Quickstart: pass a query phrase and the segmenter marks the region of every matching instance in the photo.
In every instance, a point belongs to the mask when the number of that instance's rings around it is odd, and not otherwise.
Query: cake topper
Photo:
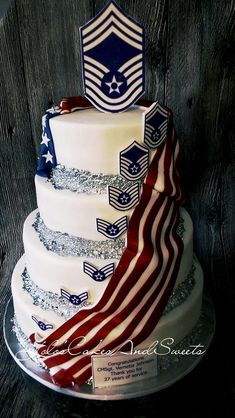
[[[139,99],[144,93],[145,74],[144,69],[144,28],[138,23],[130,17],[124,14],[117,4],[112,0],[107,5],[99,14],[80,29],[84,91],[85,95],[93,104],[98,109],[105,112],[120,112],[127,109]]]

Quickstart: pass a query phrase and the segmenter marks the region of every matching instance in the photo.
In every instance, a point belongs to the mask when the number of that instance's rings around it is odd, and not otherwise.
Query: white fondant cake
[[[149,149],[149,160],[146,164],[147,147],[143,138],[145,107],[135,106],[124,113],[106,114],[92,108],[54,117],[49,122],[58,166],[52,170],[50,178],[35,176],[38,209],[31,213],[25,221],[23,235],[25,253],[15,268],[12,279],[12,290],[16,320],[23,332],[34,341],[45,346],[58,338],[64,344],[64,336],[76,335],[71,332],[87,332],[89,347],[103,339],[104,347],[115,347],[127,338],[133,339],[137,347],[148,347],[154,340],[170,337],[179,342],[192,330],[200,315],[203,284],[203,275],[199,264],[193,256],[193,229],[190,217],[186,210],[178,207],[182,202],[176,167],[178,152],[178,145],[170,119],[167,140],[155,149]],[[61,358],[57,366],[56,357],[48,356],[49,360],[45,362],[56,384],[65,384],[58,373],[69,370],[71,379],[81,384],[90,377],[90,359],[78,358],[77,369],[71,369],[67,356],[60,370]],[[128,160],[134,169],[139,165],[147,164],[148,169],[140,179],[132,181],[120,174],[126,170]],[[127,192],[134,183],[136,189],[132,192]],[[112,237],[112,229],[121,233]],[[128,193],[128,202],[122,201]],[[130,208],[132,199],[135,204]]]

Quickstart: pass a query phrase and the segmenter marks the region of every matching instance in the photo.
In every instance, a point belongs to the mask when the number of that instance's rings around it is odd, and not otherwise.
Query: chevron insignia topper
[[[168,113],[166,109],[161,105],[157,101],[150,106],[144,114],[144,141],[146,145],[150,148],[154,149],[161,145],[165,141],[167,136],[168,122]]]
[[[99,14],[80,29],[83,76],[84,89],[85,95],[93,104],[98,109],[105,112],[120,112],[126,110],[144,94],[145,73],[144,66],[144,28],[130,17],[124,14],[114,1],[112,0],[107,5]]]

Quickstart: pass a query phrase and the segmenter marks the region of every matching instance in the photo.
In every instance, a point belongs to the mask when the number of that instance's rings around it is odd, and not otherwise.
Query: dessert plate
[[[79,398],[83,398],[92,400],[117,400],[135,398],[145,396],[161,390],[170,386],[182,378],[194,369],[199,363],[207,351],[213,337],[215,330],[215,313],[212,301],[208,295],[204,294],[200,319],[190,334],[174,347],[174,350],[179,350],[177,354],[168,354],[163,356],[159,356],[158,363],[158,374],[156,377],[128,384],[102,388],[93,388],[92,384],[75,385],[67,388],[61,388],[55,385],[51,380],[49,373],[32,360],[19,343],[15,333],[12,329],[12,319],[14,315],[13,302],[11,297],[7,305],[4,317],[4,338],[9,351],[15,361],[25,373],[43,385],[59,393]],[[198,346],[200,343],[200,346],[196,352],[203,351],[203,354],[192,354],[188,355],[182,354],[182,351],[192,345]]]

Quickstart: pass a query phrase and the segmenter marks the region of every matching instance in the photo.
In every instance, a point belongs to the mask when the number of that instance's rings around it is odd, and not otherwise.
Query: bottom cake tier
[[[59,295],[51,292],[45,292],[32,282],[27,272],[24,255],[18,262],[14,270],[12,280],[12,290],[15,314],[16,320],[23,333],[27,336],[36,333],[43,337],[47,336],[61,325],[82,307],[84,308],[84,303],[77,307],[65,300]],[[173,346],[181,341],[192,330],[199,318],[201,310],[203,287],[203,273],[199,263],[194,255],[192,267],[190,272],[184,280],[175,287],[162,316],[151,335],[137,347],[142,349],[147,348],[154,342],[170,338],[174,340]]]

